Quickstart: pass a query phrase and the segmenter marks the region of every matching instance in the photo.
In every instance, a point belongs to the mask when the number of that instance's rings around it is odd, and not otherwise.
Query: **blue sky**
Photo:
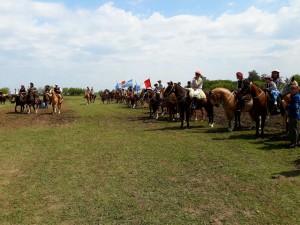
[[[279,69],[283,77],[299,74],[298,57],[300,50],[300,2],[296,0],[241,0],[237,1],[215,0],[206,1],[196,0],[174,1],[142,0],[115,1],[93,0],[86,1],[74,0],[12,0],[8,1],[0,1],[0,87],[18,88],[22,84],[28,85],[32,81],[38,87],[58,83],[63,87],[80,87],[93,86],[95,90],[112,89],[116,83],[125,80],[133,79],[140,84],[149,77],[154,84],[160,78],[165,84],[168,80],[185,82],[192,79],[195,71],[200,70],[209,80],[222,79],[235,80],[235,72],[240,71],[247,75],[250,70],[255,70],[260,74],[269,73],[274,69]]]

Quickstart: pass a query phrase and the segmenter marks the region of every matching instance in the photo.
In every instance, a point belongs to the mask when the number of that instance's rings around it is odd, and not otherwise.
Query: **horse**
[[[90,91],[86,91],[84,97],[84,99],[85,97],[87,101],[87,105],[91,103],[91,95]]]
[[[176,116],[177,115],[179,114],[178,107],[177,99],[175,93],[172,93],[168,95],[165,90],[166,90],[165,87],[162,91],[163,99],[162,105],[164,105],[169,113],[169,119],[170,121],[174,121]]]
[[[160,104],[161,99],[160,98],[160,94],[152,90],[148,89],[143,91],[142,92],[142,100],[145,101],[149,102],[149,106],[150,116],[148,117],[152,117],[152,110],[154,115],[155,114],[156,114],[155,118],[158,119],[158,108]]]
[[[108,103],[106,104],[110,103],[110,91],[107,89],[105,89],[103,93],[102,91],[100,94],[101,99],[104,105],[105,101]]]
[[[178,106],[179,108],[181,125],[180,126],[182,129],[184,124],[184,120],[186,117],[186,128],[189,128],[190,110],[190,108],[192,104],[192,99],[191,99],[189,94],[190,90],[188,90],[182,87],[176,83],[173,83],[166,88],[165,92],[169,95],[172,93],[174,93],[176,97]]]
[[[43,101],[45,104],[46,108],[48,108],[48,104],[51,104],[52,98],[51,100],[52,96],[49,95],[49,92],[44,92],[43,97]]]
[[[238,100],[234,92],[232,92],[229,90],[225,88],[216,88],[210,91],[209,92],[209,99],[212,105],[218,107],[222,106],[224,110],[226,117],[228,121],[228,129],[229,131],[233,131],[233,119],[235,119],[235,123],[234,128],[236,128],[241,125],[240,124],[240,119],[239,121],[237,117],[238,109]],[[244,108],[240,111],[245,112],[249,112],[249,111],[252,107],[253,103],[252,99],[248,101]]]
[[[202,120],[204,120],[207,115],[208,119],[208,122],[209,126],[213,127],[214,125],[214,116],[213,107],[214,107],[209,100],[210,99],[209,92],[205,91],[204,90],[205,98],[197,99],[195,107],[192,108],[192,112],[194,112],[195,118],[196,121],[197,119],[197,110],[201,110],[202,116]]]
[[[35,113],[37,113],[38,103],[38,99],[37,101],[38,97],[37,95],[34,91],[30,91],[32,92],[27,93],[26,98],[26,103],[27,113],[30,114],[31,112],[31,107],[33,107],[33,111],[34,109]]]
[[[130,103],[131,107],[131,108],[135,108],[137,104],[138,98],[137,93],[136,95],[133,91],[132,93],[128,88],[126,92],[126,98],[129,105]]]
[[[63,100],[63,99],[62,97],[59,101],[58,95],[59,94],[55,93],[54,89],[51,89],[50,92],[51,93],[47,95],[51,95],[51,103],[53,111],[52,114],[56,114],[57,110],[58,110],[59,115],[60,113],[60,111]]]
[[[237,94],[237,98],[241,98],[241,97],[246,95],[249,94],[252,96],[253,101],[253,105],[249,112],[249,113],[251,117],[255,122],[256,132],[256,137],[260,137],[262,138],[264,137],[264,133],[265,121],[269,111],[271,111],[269,107],[273,107],[271,98],[272,97],[268,96],[268,92],[264,92],[261,88],[247,79],[246,78],[243,82],[243,86],[239,92]],[[259,125],[261,125],[261,132],[259,136],[259,133]]]
[[[18,94],[20,95],[16,95],[15,98],[15,111],[17,114],[17,107],[20,106],[20,112],[23,113],[26,103],[26,98],[25,94]]]

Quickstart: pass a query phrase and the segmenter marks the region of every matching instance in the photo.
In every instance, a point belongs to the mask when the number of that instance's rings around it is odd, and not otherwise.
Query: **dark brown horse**
[[[108,104],[109,104],[111,99],[110,96],[110,91],[107,89],[104,90],[104,91],[100,93],[100,96],[103,103],[104,104],[106,100],[107,105]]]
[[[31,112],[31,106],[35,112],[36,113],[37,113],[38,103],[38,98],[37,94],[33,91],[32,91],[28,93],[27,92],[26,99],[26,103],[27,113],[30,114]]]
[[[192,103],[192,99],[191,99],[189,94],[189,90],[187,90],[176,83],[172,83],[166,88],[165,92],[168,96],[169,95],[172,93],[174,93],[176,97],[178,106],[179,107],[181,126],[179,127],[183,128],[184,121],[186,118],[186,127],[189,128],[190,110],[191,105]]]
[[[253,103],[252,109],[249,112],[249,113],[251,117],[255,122],[256,126],[256,137],[259,137],[259,128],[261,125],[261,130],[260,137],[264,138],[264,133],[265,121],[268,114],[269,109],[271,106],[271,102],[272,102],[271,98],[268,97],[266,92],[265,92],[259,87],[257,85],[246,79],[243,83],[244,85],[240,91],[237,95],[237,99],[248,94],[252,95]]]
[[[26,101],[26,95],[24,94],[18,94],[20,95],[16,95],[15,98],[15,112],[17,112],[17,107],[20,106],[20,112],[23,113],[25,107]]]
[[[197,99],[195,108],[192,109],[192,111],[195,111],[195,116],[197,116],[197,114],[196,110],[201,110],[202,116],[202,120],[204,120],[206,115],[208,118],[208,122],[209,126],[213,127],[214,125],[214,114],[213,109],[214,107],[209,100],[210,99],[209,92],[205,91],[204,91],[206,98],[204,99]]]
[[[144,101],[148,102],[149,105],[149,109],[150,113],[149,117],[152,117],[152,114],[156,114],[155,118],[158,119],[158,109],[161,102],[160,95],[160,94],[152,90],[148,89],[144,89],[141,94],[142,101]]]

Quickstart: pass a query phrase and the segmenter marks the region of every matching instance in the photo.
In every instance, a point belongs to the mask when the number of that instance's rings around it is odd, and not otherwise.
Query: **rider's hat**
[[[276,69],[272,71],[272,73],[275,72],[279,73],[281,72],[277,69]]]
[[[237,72],[236,75],[238,78],[243,78],[243,74],[241,72]]]
[[[25,87],[22,83],[21,87],[24,88]]]
[[[159,85],[157,84],[156,82],[154,85],[155,87]]]
[[[269,75],[267,75],[263,78],[272,80],[271,76]]]
[[[159,80],[156,82],[161,82],[161,80]]]
[[[201,74],[201,73],[198,69],[195,73],[196,76],[200,76]]]
[[[55,84],[55,86],[58,86],[58,84]]]

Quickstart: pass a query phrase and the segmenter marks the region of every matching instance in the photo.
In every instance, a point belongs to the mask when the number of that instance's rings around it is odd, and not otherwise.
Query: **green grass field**
[[[214,224],[281,224],[300,224],[300,173],[299,169],[300,149],[286,149],[282,148],[286,143],[280,134],[271,134],[265,139],[255,139],[253,130],[228,133],[225,128],[217,125],[213,130],[207,126],[206,122],[191,121],[192,129],[179,130],[179,122],[148,119],[148,109],[131,109],[122,104],[100,104],[99,99],[93,105],[85,105],[83,97],[67,97],[62,109],[62,115],[46,115],[50,117],[63,117],[66,104],[75,115],[75,121],[61,124],[43,124],[34,126],[6,127],[0,129],[1,140],[0,151],[0,224]],[[13,105],[0,106],[0,114],[7,108],[15,109]],[[23,121],[29,116],[39,115],[22,115]],[[19,116],[12,113],[9,117]]]

